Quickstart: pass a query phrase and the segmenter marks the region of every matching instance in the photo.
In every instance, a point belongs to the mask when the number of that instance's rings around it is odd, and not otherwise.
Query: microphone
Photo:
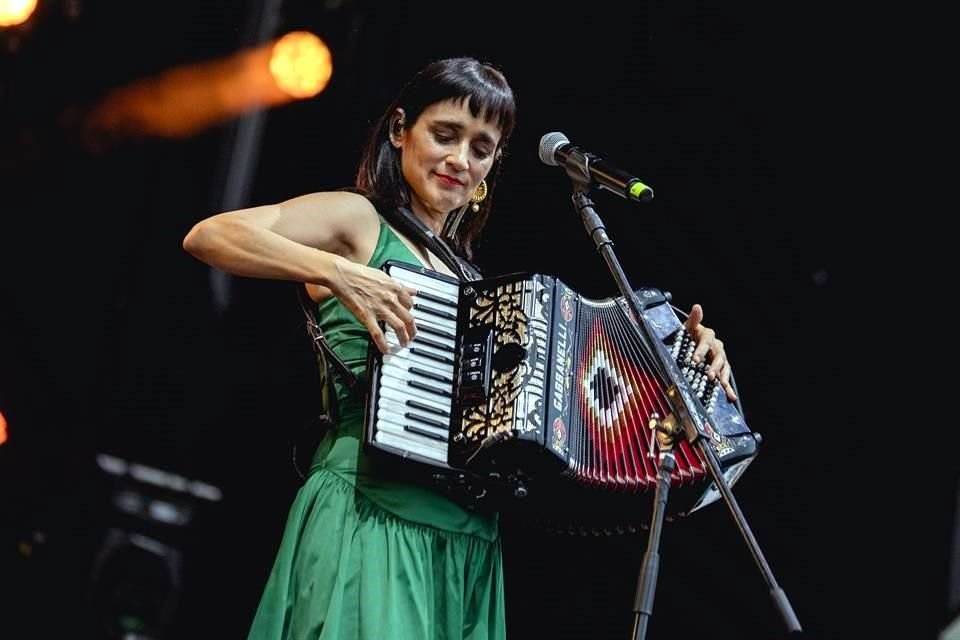
[[[546,164],[552,166],[562,166],[572,178],[585,181],[589,184],[608,190],[625,199],[635,202],[647,202],[653,198],[654,194],[653,190],[637,178],[594,155],[571,145],[569,139],[561,132],[551,132],[542,136],[539,147],[539,158]]]

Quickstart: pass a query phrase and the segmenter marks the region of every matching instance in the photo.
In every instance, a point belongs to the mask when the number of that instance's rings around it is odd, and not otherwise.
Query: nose
[[[466,171],[469,167],[469,144],[461,144],[451,151],[447,160],[451,167],[459,171]]]

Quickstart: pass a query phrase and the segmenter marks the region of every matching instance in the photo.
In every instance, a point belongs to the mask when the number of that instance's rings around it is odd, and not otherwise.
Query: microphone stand
[[[654,597],[659,569],[659,545],[672,472],[676,469],[676,461],[672,450],[674,433],[663,426],[655,414],[650,422],[659,443],[660,452],[657,457],[658,477],[655,493],[653,511],[649,528],[647,547],[644,554],[634,601],[634,622],[632,636],[634,640],[645,638],[649,620],[652,614]],[[652,446],[650,456],[653,457]]]
[[[659,564],[659,541],[670,482],[670,473],[676,467],[671,448],[673,436],[680,432],[697,447],[708,466],[711,476],[723,497],[767,585],[772,599],[790,633],[801,631],[801,626],[784,591],[780,588],[726,480],[719,462],[705,435],[703,419],[693,407],[687,407],[690,419],[672,430],[663,427],[655,415],[650,423],[661,445],[658,460],[658,483],[648,541],[639,578],[634,604],[634,617],[633,640],[644,640],[652,609]],[[567,163],[564,167],[574,185],[572,199],[588,233],[607,264],[619,290],[633,314],[640,332],[640,337],[665,369],[668,379],[680,389],[681,403],[683,397],[694,397],[673,359],[665,357],[654,335],[647,325],[640,303],[621,266],[605,228],[588,193],[593,182],[588,174]]]

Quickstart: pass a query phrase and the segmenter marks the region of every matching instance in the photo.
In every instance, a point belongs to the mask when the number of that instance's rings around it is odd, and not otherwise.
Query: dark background
[[[931,186],[950,177],[950,154],[939,147],[950,132],[944,27],[909,21],[893,9],[749,2],[438,3],[287,0],[277,33],[304,27],[323,37],[333,52],[334,76],[323,94],[267,111],[248,203],[261,204],[351,183],[367,127],[413,72],[438,56],[469,55],[492,61],[506,73],[519,97],[519,118],[478,259],[491,274],[524,270],[555,274],[586,296],[609,297],[616,290],[569,202],[569,180],[536,158],[539,137],[551,130],[637,174],[656,190],[656,200],[638,208],[603,192],[594,198],[632,282],[668,288],[681,308],[698,301],[728,346],[750,425],[765,436],[765,449],[737,486],[737,498],[810,638],[933,638],[956,612],[947,602],[956,483],[950,363],[949,238],[940,221],[950,207]],[[223,56],[243,45],[248,7],[228,0],[183,2],[44,2],[28,27],[0,33],[0,409],[9,421],[10,441],[0,447],[0,633],[3,638],[102,637],[91,575],[109,527],[137,528],[108,509],[109,490],[94,459],[104,452],[209,483],[223,490],[221,502],[201,505],[186,532],[145,531],[181,551],[183,563],[171,638],[244,638],[299,481],[290,462],[291,442],[317,409],[316,376],[292,284],[233,279],[231,305],[220,313],[211,300],[208,269],[183,252],[179,242],[194,223],[219,209],[230,123],[183,140],[122,140],[97,153],[81,145],[71,119],[110,89],[171,67]],[[510,638],[628,638],[644,537],[558,538],[504,523]],[[724,506],[716,505],[664,530],[660,579],[650,638],[775,638],[783,631],[758,571]],[[933,355],[931,365],[908,357]]]

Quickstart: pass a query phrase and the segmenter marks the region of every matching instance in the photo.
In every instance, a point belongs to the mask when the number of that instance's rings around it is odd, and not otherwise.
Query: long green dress
[[[272,571],[261,598],[248,640],[502,640],[505,636],[504,596],[500,546],[496,518],[468,512],[434,491],[391,480],[362,448],[363,406],[338,382],[339,425],[321,441],[306,480],[293,502]],[[333,297],[319,304],[317,318],[334,350],[358,374],[365,369],[369,335],[364,326]],[[378,269],[388,259],[421,264],[381,217],[378,243],[368,266]]]

